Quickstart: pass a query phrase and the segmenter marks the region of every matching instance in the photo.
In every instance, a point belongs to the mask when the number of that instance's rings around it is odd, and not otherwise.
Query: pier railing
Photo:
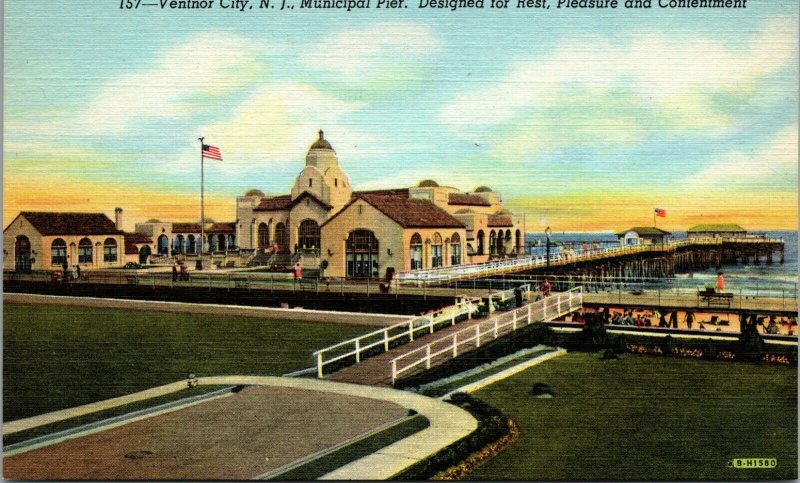
[[[485,321],[435,340],[425,345],[391,360],[391,380],[393,385],[404,374],[430,368],[436,363],[458,357],[459,354],[475,348],[533,323],[549,321],[582,308],[582,289],[578,287],[567,292],[554,294],[510,311],[498,314]]]
[[[455,304],[421,316],[412,317],[405,321],[330,346],[313,352],[318,377],[323,377],[326,366],[337,363],[342,366],[342,360],[354,361],[357,365],[365,358],[387,351],[392,347],[408,342],[414,341],[415,337],[427,334],[432,334],[437,330],[464,320],[471,319],[479,309],[480,297],[468,297],[462,299]],[[498,291],[486,296],[494,301],[503,302],[515,296],[514,291],[518,289],[526,293],[530,291],[528,283],[521,286]]]

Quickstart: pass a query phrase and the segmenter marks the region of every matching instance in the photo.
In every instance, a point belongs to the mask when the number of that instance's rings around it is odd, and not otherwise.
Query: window
[[[375,237],[373,232],[368,230],[359,229],[351,232],[346,242],[346,264],[348,277],[367,278],[376,278],[379,276],[378,271],[378,241]]]
[[[284,223],[277,223],[275,229],[275,238],[274,243],[278,245],[279,251],[283,252],[284,250],[288,250],[289,244],[289,235]]]
[[[489,245],[490,255],[495,255],[497,252],[497,238],[496,234],[494,230],[493,229],[490,233],[489,238]]]
[[[411,239],[410,244],[410,252],[411,270],[417,270],[422,269],[422,239],[419,233],[414,233]]]
[[[78,247],[78,263],[87,264],[93,264],[93,248],[91,240],[87,238],[84,238],[80,240]]]
[[[484,255],[484,240],[485,236],[483,230],[479,230],[477,235],[478,243],[477,255]]]
[[[65,240],[58,238],[52,242],[51,247],[51,264],[60,266],[65,264],[67,260],[66,251],[67,246]]]
[[[190,254],[194,254],[196,251],[196,243],[194,235],[188,235],[187,240],[187,253]]]
[[[458,233],[454,233],[451,237],[451,251],[450,249],[451,257],[451,265],[457,265],[461,264],[461,246],[460,237]]]
[[[301,221],[298,232],[298,243],[300,248],[309,249],[320,249],[320,229],[319,225],[316,221],[309,219]]]
[[[258,227],[258,248],[262,249],[264,248],[268,248],[270,244],[269,241],[269,226],[265,223],[261,222]]]
[[[338,178],[335,178],[334,180],[335,184],[334,182],[335,187],[338,187]]]
[[[435,233],[432,238],[431,255],[431,267],[436,268],[442,266],[442,249],[443,247],[442,242],[442,238],[439,233]]]
[[[117,262],[117,243],[115,239],[111,238],[107,238],[104,243],[104,262]]]
[[[308,182],[308,186],[311,187],[313,186],[313,179],[309,179]]]

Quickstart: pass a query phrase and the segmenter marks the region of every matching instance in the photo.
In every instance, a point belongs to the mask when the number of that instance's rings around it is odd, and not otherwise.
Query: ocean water
[[[736,291],[743,290],[749,293],[756,291],[763,295],[778,295],[782,293],[796,294],[798,283],[798,233],[794,231],[766,231],[766,235],[771,238],[781,238],[785,244],[785,259],[783,264],[779,264],[779,258],[775,256],[773,265],[768,265],[763,262],[759,265],[723,265],[720,270],[724,272],[726,281],[726,290]],[[583,242],[594,242],[603,247],[618,246],[618,238],[612,233],[551,233],[551,253],[560,253],[563,244],[576,244],[579,251]],[[717,274],[716,267],[690,274],[676,274],[675,279],[664,279],[653,281],[654,285],[670,288],[693,288],[714,285]],[[534,244],[527,251],[536,255],[544,255],[546,251],[546,238],[544,234],[534,234],[528,233],[525,238],[527,246]],[[673,232],[673,238],[678,239],[687,237],[685,232]]]

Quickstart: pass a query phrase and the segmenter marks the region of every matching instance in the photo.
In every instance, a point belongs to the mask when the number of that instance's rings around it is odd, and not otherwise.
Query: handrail
[[[383,351],[388,351],[391,342],[407,337],[410,342],[414,340],[415,333],[422,331],[434,333],[438,324],[448,323],[455,326],[459,317],[466,315],[467,319],[471,319],[473,314],[478,311],[478,307],[481,297],[466,297],[451,306],[446,307],[425,315],[413,317],[393,325],[367,333],[361,336],[337,343],[314,352],[318,378],[323,377],[325,365],[353,356],[357,365],[363,358],[368,357],[365,352],[375,347],[383,346]],[[487,297],[492,300],[504,301],[514,296],[516,288],[503,290],[491,294]],[[353,348],[344,353],[333,355],[341,347]],[[518,288],[526,292],[530,290],[530,284],[524,284]]]
[[[501,336],[514,331],[521,327],[559,317],[582,307],[583,294],[581,287],[577,287],[567,292],[557,293],[507,312],[502,313],[473,326],[437,339],[425,345],[394,358],[390,362],[393,385],[402,374],[424,364],[426,369],[430,369],[433,358],[441,356],[452,358],[458,357],[459,346],[474,343],[475,347],[480,347],[482,341],[494,340]],[[398,363],[413,359],[403,366]]]

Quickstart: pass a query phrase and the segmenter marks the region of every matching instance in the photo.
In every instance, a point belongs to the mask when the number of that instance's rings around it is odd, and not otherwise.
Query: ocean
[[[767,237],[783,239],[785,246],[785,259],[783,264],[779,264],[779,258],[775,256],[773,265],[768,265],[763,262],[759,265],[723,265],[720,270],[724,272],[726,281],[726,290],[736,291],[741,290],[748,293],[756,292],[762,295],[778,295],[783,294],[796,296],[798,283],[798,233],[794,231],[765,231]],[[597,242],[603,247],[618,246],[618,238],[612,233],[595,233],[566,232],[551,234],[551,253],[560,253],[561,244],[568,243]],[[675,279],[662,279],[652,282],[656,285],[667,288],[695,288],[714,285],[717,274],[716,267],[690,274],[676,274]],[[527,252],[537,255],[544,255],[546,251],[546,238],[544,234],[534,234],[528,233],[525,238],[528,248]],[[686,238],[686,232],[673,232],[673,239]]]

